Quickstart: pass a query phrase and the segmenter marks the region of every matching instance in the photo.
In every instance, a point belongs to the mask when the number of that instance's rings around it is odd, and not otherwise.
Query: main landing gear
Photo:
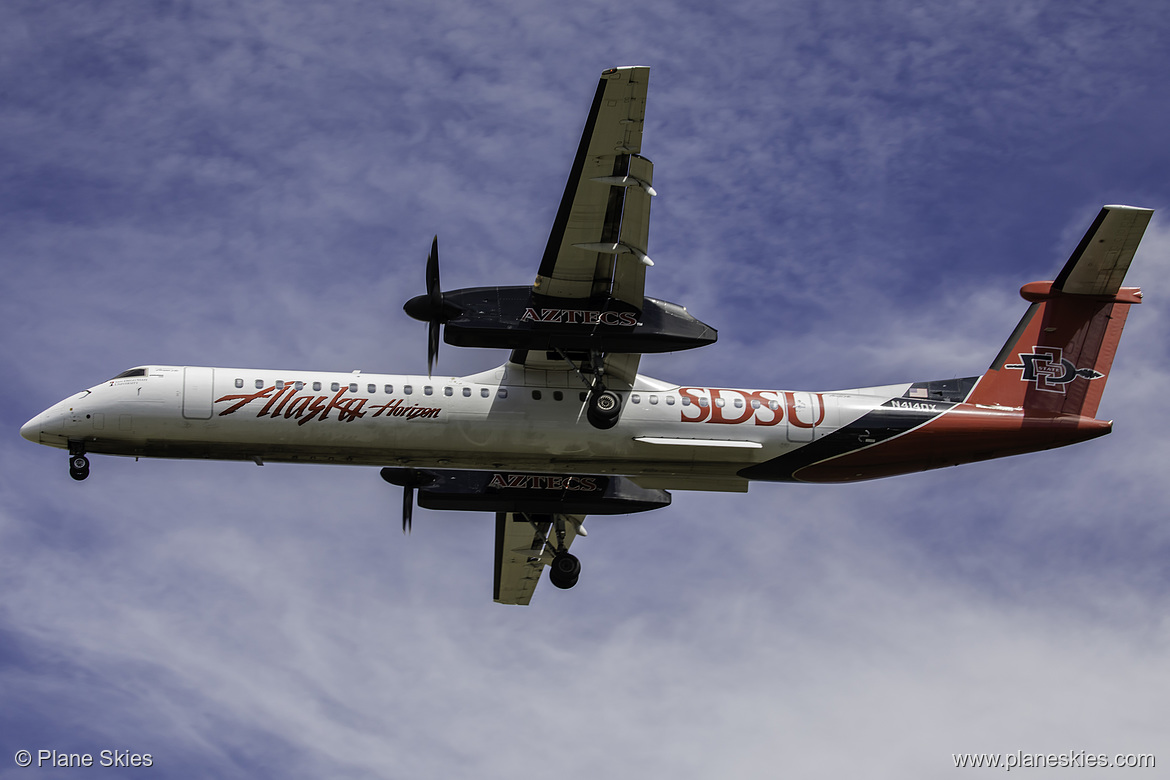
[[[568,552],[565,544],[566,530],[566,520],[561,516],[555,514],[552,518],[556,536],[556,550],[552,561],[549,567],[549,579],[554,586],[560,589],[569,589],[577,584],[581,569],[580,563],[577,557]]]
[[[615,392],[606,389],[604,381],[604,355],[598,350],[592,350],[589,355],[589,365],[592,369],[593,377],[591,383],[581,368],[564,351],[557,349],[558,354],[566,361],[589,388],[586,403],[586,420],[596,428],[604,430],[612,428],[617,422],[621,412],[622,403],[621,396]]]
[[[591,425],[599,429],[609,429],[615,425],[620,415],[621,407],[621,397],[616,393],[606,389],[598,382],[591,389],[588,396],[586,416]]]
[[[569,589],[577,584],[581,568],[579,560],[569,552],[558,552],[554,557],[549,569],[549,579],[554,586],[561,589]]]

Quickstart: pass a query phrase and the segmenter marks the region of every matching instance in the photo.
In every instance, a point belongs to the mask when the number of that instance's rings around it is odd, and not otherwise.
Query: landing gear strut
[[[566,531],[565,526],[565,519],[558,515],[553,517],[556,540],[556,551],[549,569],[549,578],[553,585],[560,589],[569,589],[577,584],[581,568],[579,560],[567,551],[565,544]]]
[[[75,480],[79,481],[84,480],[89,476],[90,466],[88,458],[83,453],[80,452],[70,455],[69,468],[70,476]]]
[[[593,373],[592,383],[587,379],[583,371],[562,351],[558,349],[558,353],[573,369],[585,384],[589,386],[586,410],[586,417],[589,423],[595,427],[603,430],[613,428],[620,415],[622,403],[621,396],[605,387],[604,355],[598,350],[591,350],[589,360]]]

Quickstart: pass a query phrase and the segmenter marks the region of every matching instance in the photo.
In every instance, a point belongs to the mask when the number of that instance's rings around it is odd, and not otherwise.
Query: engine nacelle
[[[664,490],[641,488],[627,478],[595,475],[559,475],[504,471],[474,471],[421,469],[383,468],[380,475],[389,483],[400,485],[410,482],[417,487],[418,505],[427,509],[472,511],[599,515],[626,514],[662,508],[671,504],[671,495]]]
[[[604,295],[587,298],[556,298],[535,294],[530,286],[466,288],[442,293],[442,316],[445,342],[455,346],[575,352],[598,350],[608,353],[656,353],[678,351],[707,345],[717,341],[717,331],[693,317],[683,306],[646,297],[641,310],[629,304]],[[425,320],[431,311],[424,295],[408,302],[405,308],[412,316]]]

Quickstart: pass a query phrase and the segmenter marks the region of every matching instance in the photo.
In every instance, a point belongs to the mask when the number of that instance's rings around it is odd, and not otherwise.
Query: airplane
[[[90,473],[89,455],[380,466],[383,480],[403,488],[402,531],[410,532],[414,502],[427,509],[495,513],[493,598],[498,603],[527,605],[545,568],[553,585],[564,590],[577,584],[582,566],[570,551],[587,515],[629,514],[668,506],[672,490],[747,491],[750,481],[832,483],[873,479],[1064,446],[1108,434],[1113,423],[1095,418],[1129,308],[1141,301],[1141,290],[1121,285],[1153,211],[1118,204],[1103,207],[1055,280],[1024,284],[1025,314],[984,374],[958,378],[822,392],[675,384],[638,374],[640,356],[714,344],[718,333],[680,305],[645,296],[653,165],[641,152],[649,68],[638,66],[603,71],[545,250],[532,285],[441,290],[436,236],[425,265],[425,293],[406,301],[405,313],[428,324],[427,375],[406,375],[158,365],[137,366],[53,405],[21,427],[24,439],[68,451],[71,477],[83,481]],[[462,377],[433,377],[440,339],[450,345],[510,349],[509,361],[493,370]]]

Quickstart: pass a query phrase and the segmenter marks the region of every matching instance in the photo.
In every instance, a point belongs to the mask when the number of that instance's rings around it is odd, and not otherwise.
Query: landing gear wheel
[[[587,419],[595,427],[601,429],[608,429],[613,427],[617,422],[621,409],[621,397],[613,391],[604,390],[600,392],[593,392],[589,395],[587,410]]]
[[[87,458],[83,455],[75,455],[70,457],[69,473],[72,478],[79,481],[86,479],[89,475],[90,464]]]
[[[562,589],[568,589],[577,584],[581,568],[579,560],[574,556],[566,552],[562,552],[555,555],[549,571],[549,579],[555,587]]]

